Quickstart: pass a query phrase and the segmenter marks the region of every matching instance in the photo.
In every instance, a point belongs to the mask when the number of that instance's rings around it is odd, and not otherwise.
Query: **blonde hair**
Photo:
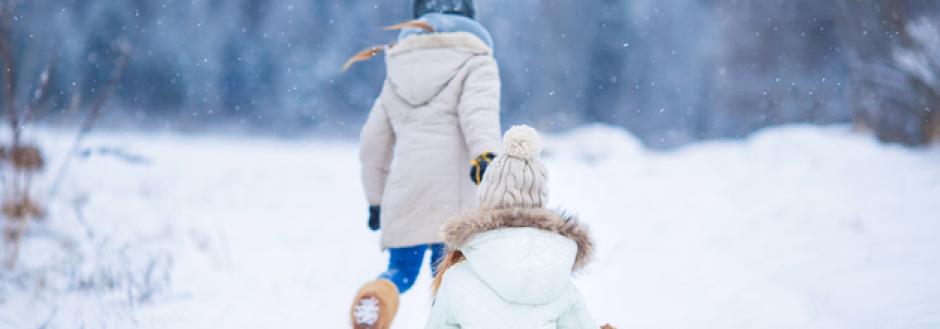
[[[393,42],[389,44],[385,44],[375,45],[370,47],[355,54],[346,61],[342,66],[342,70],[345,72],[355,63],[368,60],[375,56],[383,50],[392,46],[393,46]],[[430,33],[434,31],[433,27],[425,21],[417,20],[408,21],[385,27],[385,30],[400,30],[410,28],[420,29]]]
[[[465,257],[461,251],[457,250],[449,250],[438,266],[437,272],[433,280],[432,285],[432,297],[436,297],[439,289],[442,282],[443,278],[445,272],[452,267],[465,259]]]

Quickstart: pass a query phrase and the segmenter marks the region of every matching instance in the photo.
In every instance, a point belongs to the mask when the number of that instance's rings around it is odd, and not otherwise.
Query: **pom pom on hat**
[[[499,155],[489,165],[479,186],[478,195],[481,207],[486,208],[539,208],[544,207],[548,200],[547,171],[539,159],[539,155],[542,150],[541,138],[534,128],[523,125],[511,127],[503,136],[503,154]]]
[[[539,155],[542,150],[541,139],[536,130],[526,125],[517,125],[512,127],[505,133],[503,149],[504,153],[509,156],[521,159],[531,159]]]

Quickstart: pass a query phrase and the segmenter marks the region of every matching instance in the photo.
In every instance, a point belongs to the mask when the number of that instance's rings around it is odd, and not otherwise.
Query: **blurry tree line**
[[[590,122],[601,122],[624,126],[653,147],[670,147],[705,138],[739,137],[761,127],[792,122],[852,122],[888,141],[918,144],[940,137],[940,2],[932,0],[532,0],[516,1],[476,0],[479,19],[493,34],[503,80],[503,110],[505,123],[526,122],[547,130],[562,129]],[[69,120],[69,102],[91,102],[107,83],[114,64],[114,40],[127,40],[133,51],[107,116],[110,124],[181,129],[228,127],[267,130],[284,134],[317,133],[350,135],[357,131],[381,85],[385,70],[380,59],[358,65],[344,74],[339,68],[347,57],[369,45],[391,41],[396,33],[382,31],[382,27],[410,19],[410,0],[31,0],[21,1],[14,34],[22,76],[33,76],[53,57],[58,59],[50,83],[49,120]],[[78,91],[91,97],[71,98]]]

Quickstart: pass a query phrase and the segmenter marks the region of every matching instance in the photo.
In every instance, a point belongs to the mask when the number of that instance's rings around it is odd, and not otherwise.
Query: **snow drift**
[[[753,327],[859,328],[940,326],[940,176],[940,149],[912,149],[880,144],[869,137],[851,133],[847,127],[792,126],[765,130],[743,141],[708,141],[665,153],[645,151],[636,139],[619,129],[594,126],[545,137],[544,161],[550,172],[551,205],[572,211],[592,226],[598,245],[598,261],[576,280],[598,320],[626,328]],[[344,328],[347,304],[357,286],[383,271],[385,256],[378,249],[378,235],[366,229],[366,205],[360,187],[355,143],[318,140],[293,141],[132,133],[97,133],[86,144],[90,150],[74,162],[64,190],[51,202],[52,217],[33,226],[24,244],[20,266],[14,271],[0,270],[0,328],[119,327],[168,328]],[[396,328],[421,328],[428,312],[430,273],[423,273],[415,288],[404,297]],[[67,148],[68,135],[46,130],[37,136],[54,156]]]

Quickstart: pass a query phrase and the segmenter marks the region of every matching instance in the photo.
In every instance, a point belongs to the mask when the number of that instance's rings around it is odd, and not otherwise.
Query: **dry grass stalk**
[[[928,139],[930,143],[936,144],[940,144],[940,105],[938,108],[933,110],[933,112],[928,122],[928,129],[927,127],[928,135]]]
[[[72,156],[77,153],[85,136],[90,132],[97,120],[103,112],[104,108],[110,96],[116,89],[127,65],[130,59],[131,48],[128,42],[123,40],[115,42],[114,47],[121,53],[117,59],[108,84],[84,119],[80,128],[74,139],[68,154],[58,170],[48,191],[47,201],[53,200],[57,195],[61,183],[68,171]],[[73,106],[82,99],[80,94],[75,94],[72,98],[72,102]]]
[[[16,92],[17,69],[15,64],[12,38],[13,20],[16,1],[7,1],[0,2],[0,61],[3,65],[2,72],[3,76],[2,93],[4,101],[4,107],[7,114],[13,137],[11,143],[14,147],[18,144],[21,133],[21,124],[19,121],[19,114],[16,108],[15,100]]]
[[[21,198],[11,199],[7,199],[2,206],[2,212],[7,221],[4,233],[4,238],[8,248],[7,262],[6,266],[11,269],[15,267],[23,236],[29,225],[30,218],[44,218],[45,212],[43,208],[32,200],[24,193]]]
[[[11,151],[10,158],[13,167],[16,169],[23,172],[35,172],[44,168],[45,162],[41,151],[36,145],[20,145]]]
[[[18,200],[7,199],[2,206],[2,212],[7,219],[14,221],[24,221],[30,218],[40,218],[44,217],[45,213],[44,209],[38,204],[29,198]]]
[[[4,238],[8,246],[7,266],[11,268],[15,266],[21,240],[31,220],[44,217],[45,212],[41,204],[30,197],[32,177],[46,166],[42,150],[36,145],[22,143],[23,126],[36,118],[37,111],[48,98],[51,78],[58,57],[54,54],[37,78],[35,90],[31,91],[30,96],[24,103],[24,109],[18,108],[16,100],[17,90],[18,69],[14,48],[17,44],[13,41],[17,0],[0,0],[0,70],[3,78],[0,93],[3,97],[2,112],[7,116],[11,137],[8,145],[0,145],[0,167],[3,171],[3,201],[0,211],[5,220]]]

